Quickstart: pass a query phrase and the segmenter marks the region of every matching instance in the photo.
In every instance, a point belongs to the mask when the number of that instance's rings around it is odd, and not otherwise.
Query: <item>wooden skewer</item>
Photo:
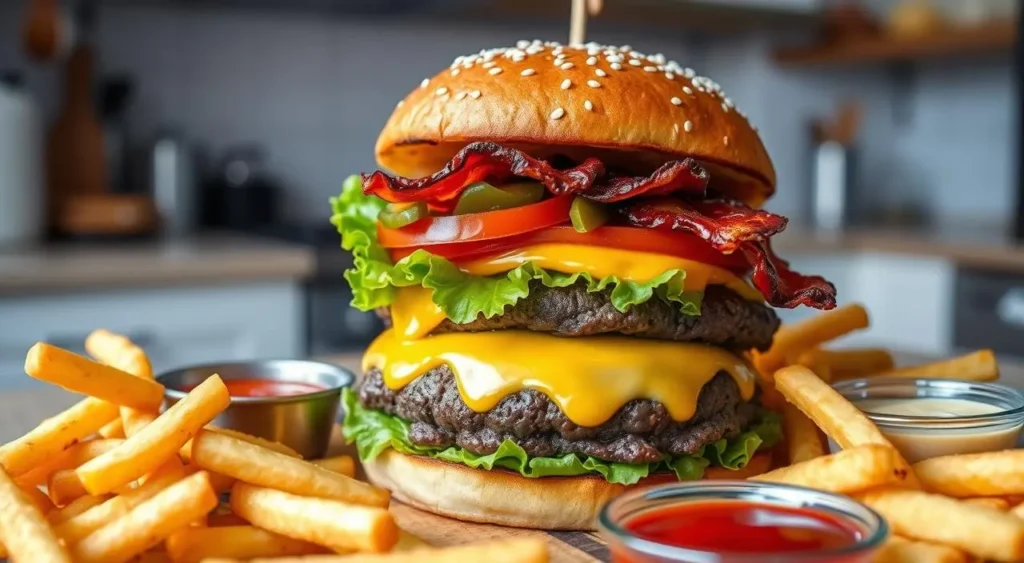
[[[572,0],[572,7],[570,29],[570,45],[579,45],[584,43],[586,34],[587,15],[594,16],[599,14],[603,7],[603,0]]]

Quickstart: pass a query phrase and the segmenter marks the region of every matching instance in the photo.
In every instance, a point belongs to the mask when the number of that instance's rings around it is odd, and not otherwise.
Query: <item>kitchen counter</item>
[[[64,243],[0,252],[0,294],[50,292],[96,288],[180,285],[274,279],[294,279],[309,276],[316,264],[312,250],[267,239],[237,235],[206,235],[180,241],[157,241],[114,243]]]
[[[863,253],[867,252],[899,254],[946,259],[959,266],[1014,273],[1024,273],[1024,245],[1013,240],[1002,225],[988,226],[969,224],[965,225],[945,225],[930,227],[849,227],[836,231],[819,231],[798,225],[791,225],[782,233],[773,238],[773,246],[780,256],[803,254],[831,254],[839,252]]]
[[[40,387],[32,389],[10,392],[0,393],[0,444],[27,433],[45,418],[65,409],[82,398],[56,387]],[[1024,389],[1024,362],[1001,360],[1000,365],[1002,372],[1001,382],[1007,385]],[[361,354],[348,354],[325,359],[358,372],[361,359]],[[897,355],[897,363],[901,365],[920,362],[917,356]]]

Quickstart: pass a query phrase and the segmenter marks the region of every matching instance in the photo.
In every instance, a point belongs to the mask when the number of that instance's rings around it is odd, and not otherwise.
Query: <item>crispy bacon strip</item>
[[[736,251],[742,243],[750,241],[764,241],[783,230],[787,223],[787,218],[762,210],[751,209],[741,203],[724,200],[688,201],[663,197],[628,203],[623,210],[627,220],[632,225],[640,227],[669,229],[696,234],[723,254],[730,254]]]
[[[605,175],[605,167],[599,160],[591,158],[576,167],[560,170],[541,160],[533,158],[518,150],[487,142],[479,142],[468,145],[456,154],[442,170],[430,176],[414,179],[390,176],[380,171],[363,176],[364,192],[393,203],[419,201],[425,201],[442,210],[450,209],[466,187],[475,182],[485,180],[500,182],[513,177],[527,178],[540,182],[554,195],[579,194],[599,202],[611,203],[641,196],[655,196],[678,192],[703,195],[708,181],[708,173],[699,163],[689,158],[666,163],[649,176],[627,176]]]
[[[605,171],[604,165],[597,159],[592,158],[573,168],[558,170],[546,162],[533,158],[518,150],[487,142],[477,142],[466,146],[440,171],[430,176],[416,179],[393,177],[379,171],[363,176],[363,192],[393,203],[423,201],[429,202],[441,208],[452,207],[463,190],[474,182],[488,180],[500,182],[512,177],[530,178],[544,184],[550,192],[556,195],[580,193],[590,188]]]
[[[706,170],[696,161],[690,158],[682,160],[671,161],[663,165],[650,176],[613,176],[603,179],[581,194],[586,198],[605,203],[612,203],[642,196],[661,196],[679,192],[701,196],[705,193],[709,176]]]
[[[739,249],[752,267],[752,282],[772,306],[791,308],[801,304],[821,309],[833,309],[836,305],[836,291],[833,285],[819,276],[804,276],[789,269],[788,263],[775,255],[770,246],[769,237],[783,230],[786,224],[786,218],[761,210],[755,210],[737,202],[722,200],[685,202],[677,199],[659,198],[626,205],[622,210],[628,222],[634,226],[659,229],[669,229],[695,234],[721,252],[729,255]]]

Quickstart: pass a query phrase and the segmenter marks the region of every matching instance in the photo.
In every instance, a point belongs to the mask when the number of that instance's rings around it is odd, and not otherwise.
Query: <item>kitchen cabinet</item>
[[[187,364],[260,358],[290,358],[302,355],[304,338],[303,299],[299,285],[288,280],[237,285],[191,286],[0,297],[0,390],[36,384],[23,374],[24,354],[35,341],[45,341],[83,353],[84,338],[95,328],[104,328],[130,336],[146,349],[156,373]]]
[[[953,309],[956,266],[947,259],[884,253],[844,253],[796,255],[791,262],[796,271],[823,275],[838,287],[839,304],[862,303],[871,315],[871,328],[853,334],[842,340],[840,345],[861,346],[880,346],[903,351],[938,356],[951,354],[953,350]],[[815,313],[812,309],[803,308],[791,311],[779,311],[784,322],[791,322]]]

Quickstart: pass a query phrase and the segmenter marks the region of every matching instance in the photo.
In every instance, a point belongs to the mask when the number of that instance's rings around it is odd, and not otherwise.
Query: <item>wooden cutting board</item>
[[[425,512],[393,500],[390,508],[399,526],[428,543],[438,547],[480,542],[495,539],[530,537],[540,537],[545,539],[549,547],[550,561],[554,563],[599,562],[609,562],[610,558],[607,546],[597,533],[565,531],[542,531],[464,522]],[[354,448],[345,444],[340,429],[336,426],[331,438],[330,455],[350,455],[358,461]],[[365,479],[358,468],[359,477]]]

